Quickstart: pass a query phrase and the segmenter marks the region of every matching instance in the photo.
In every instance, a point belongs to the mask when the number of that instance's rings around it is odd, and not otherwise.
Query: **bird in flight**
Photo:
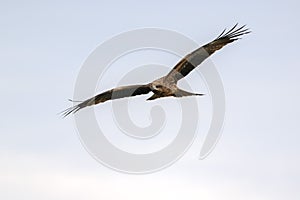
[[[186,56],[176,64],[172,70],[166,75],[150,83],[146,84],[123,86],[111,89],[97,95],[63,111],[61,114],[65,117],[72,113],[75,113],[80,110],[86,107],[91,106],[111,100],[134,96],[147,94],[151,92],[154,94],[146,100],[153,100],[158,98],[167,97],[171,97],[200,96],[204,94],[193,93],[183,90],[177,87],[177,82],[186,76],[195,68],[216,51],[220,49],[226,45],[236,40],[240,39],[239,37],[246,34],[250,33],[249,29],[244,26],[238,27],[238,23],[229,30],[224,29],[222,33],[215,39],[209,43],[195,50]]]

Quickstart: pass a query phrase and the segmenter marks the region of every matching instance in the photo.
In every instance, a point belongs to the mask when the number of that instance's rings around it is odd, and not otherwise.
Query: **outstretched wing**
[[[238,28],[236,23],[236,25],[226,32],[226,28],[215,40],[197,49],[183,58],[170,72],[167,76],[167,78],[171,78],[172,79],[176,82],[187,75],[195,68],[199,65],[207,58],[216,51],[220,49],[224,46],[234,41],[239,39],[238,37],[242,35],[250,33],[249,29],[245,28],[245,25]]]
[[[115,88],[102,93],[95,96],[77,105],[67,109],[60,113],[65,117],[71,113],[75,113],[81,109],[86,107],[105,102],[105,101],[128,97],[145,94],[149,93],[151,90],[149,86],[147,85],[133,85],[129,86],[124,86]]]

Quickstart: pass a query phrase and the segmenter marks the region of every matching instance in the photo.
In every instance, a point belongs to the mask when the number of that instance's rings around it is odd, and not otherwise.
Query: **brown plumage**
[[[182,90],[177,87],[177,82],[183,78],[187,75],[195,68],[216,51],[220,49],[226,45],[234,41],[239,39],[239,36],[250,33],[249,29],[245,29],[245,25],[237,28],[238,23],[227,32],[226,33],[226,29],[215,39],[211,42],[197,49],[186,56],[177,64],[174,67],[167,75],[160,78],[148,84],[142,85],[135,85],[118,87],[107,91],[97,95],[78,104],[62,112],[62,115],[65,117],[71,113],[75,113],[81,109],[86,107],[105,102],[105,101],[145,94],[151,92],[155,93],[146,100],[152,100],[163,97],[167,97],[171,96],[176,97],[192,96],[197,95],[204,95],[202,94],[197,94]]]

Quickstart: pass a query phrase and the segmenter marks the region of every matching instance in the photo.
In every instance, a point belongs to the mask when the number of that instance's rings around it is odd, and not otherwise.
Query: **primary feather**
[[[181,79],[187,75],[195,68],[216,51],[220,49],[226,45],[233,42],[234,41],[239,39],[238,37],[242,35],[250,33],[249,29],[245,29],[245,25],[238,28],[237,29],[238,23],[227,32],[225,28],[222,33],[215,39],[209,43],[197,49],[186,56],[177,64],[175,66],[167,76],[170,79],[174,79],[174,83]]]

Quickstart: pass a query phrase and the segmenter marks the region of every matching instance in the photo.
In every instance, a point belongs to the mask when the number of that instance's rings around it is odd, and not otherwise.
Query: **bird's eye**
[[[156,88],[162,88],[162,85],[157,85]]]

